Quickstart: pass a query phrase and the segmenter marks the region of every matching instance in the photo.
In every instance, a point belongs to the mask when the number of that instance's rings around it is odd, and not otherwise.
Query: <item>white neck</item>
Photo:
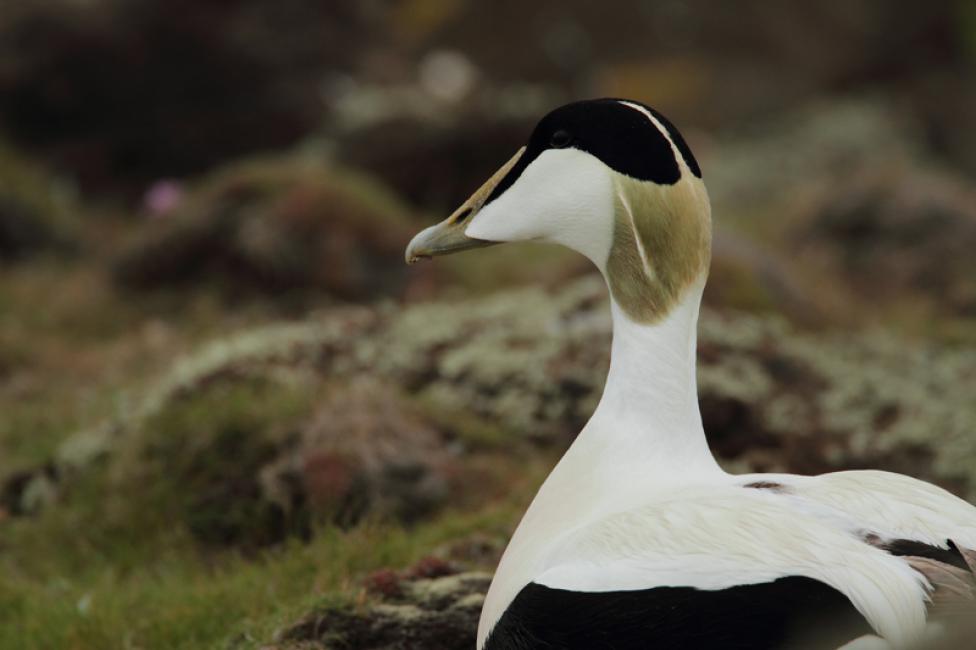
[[[545,570],[548,552],[559,537],[608,514],[637,506],[658,488],[672,489],[683,481],[723,475],[707,446],[697,400],[696,371],[697,318],[705,278],[688,288],[682,300],[663,320],[647,326],[633,322],[612,301],[613,335],[610,369],[604,393],[593,416],[544,483],[523,518],[501,560],[485,602],[479,627],[478,648],[482,646],[489,630],[519,590]]]
[[[683,476],[705,472],[715,472],[718,468],[706,442],[698,404],[696,374],[697,321],[704,283],[704,278],[687,289],[682,300],[662,320],[650,325],[634,323],[612,299],[613,337],[610,368],[603,396],[591,419],[573,445],[585,453],[591,464],[604,465],[611,476],[631,467],[637,467],[642,474],[650,472]]]

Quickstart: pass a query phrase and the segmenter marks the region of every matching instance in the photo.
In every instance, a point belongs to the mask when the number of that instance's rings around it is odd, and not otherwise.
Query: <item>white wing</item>
[[[831,473],[813,477],[783,476],[784,485],[798,497],[824,507],[839,511],[860,524],[865,531],[883,538],[912,540],[946,549],[950,540],[962,549],[976,549],[976,507],[940,488],[929,483],[900,474],[870,470]],[[773,477],[765,476],[764,480],[777,480]]]
[[[890,554],[883,544],[890,540],[910,540],[949,550],[948,539],[965,548],[976,548],[976,509],[941,489],[907,477],[881,472],[847,472],[817,477],[770,475],[730,477],[734,484],[684,488],[641,507],[614,514],[572,532],[552,549],[543,572],[533,581],[548,587],[581,591],[610,591],[644,589],[657,586],[684,586],[710,590],[771,581],[781,577],[800,576],[822,581],[847,596],[879,634],[898,646],[917,642],[924,632],[930,592],[945,564]]]

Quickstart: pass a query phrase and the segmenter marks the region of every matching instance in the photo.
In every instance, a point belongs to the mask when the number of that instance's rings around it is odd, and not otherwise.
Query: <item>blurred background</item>
[[[599,95],[635,98],[658,108],[681,129],[702,164],[716,219],[715,257],[701,326],[700,387],[706,430],[723,464],[734,470],[818,472],[867,466],[910,472],[972,499],[976,492],[976,7],[972,0],[772,2],[639,1],[297,0],[21,0],[0,5],[0,648],[470,648],[488,574],[534,490],[589,415],[602,388],[610,336],[603,286],[585,262],[563,251],[528,245],[493,248],[406,268],[402,250],[414,231],[447,215],[520,146],[539,117],[560,103]]]

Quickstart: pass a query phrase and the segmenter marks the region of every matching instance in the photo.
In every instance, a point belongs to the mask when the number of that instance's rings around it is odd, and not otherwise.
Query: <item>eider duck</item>
[[[408,262],[497,243],[529,240],[559,243],[585,255],[599,268],[609,288],[613,330],[609,376],[596,411],[539,490],[504,552],[483,606],[477,637],[478,650],[553,648],[630,650],[648,648],[899,648],[916,645],[930,634],[941,605],[949,602],[971,613],[976,561],[976,508],[942,489],[907,476],[880,471],[846,471],[816,476],[778,474],[732,475],[720,469],[709,449],[698,405],[696,381],[696,326],[710,259],[711,228],[710,205],[698,163],[677,129],[659,112],[634,100],[596,99],[563,105],[542,118],[523,147],[447,219],[416,234],[405,252]]]

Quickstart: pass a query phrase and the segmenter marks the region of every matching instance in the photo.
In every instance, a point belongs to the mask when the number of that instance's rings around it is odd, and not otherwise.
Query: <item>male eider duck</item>
[[[941,610],[971,611],[976,552],[976,508],[936,486],[902,475],[878,471],[846,471],[817,476],[777,474],[733,475],[721,470],[710,452],[700,416],[696,384],[696,326],[710,258],[710,206],[699,165],[678,130],[659,112],[634,100],[600,99],[563,105],[540,120],[526,144],[448,219],[417,234],[406,249],[407,262],[496,243],[528,240],[560,243],[585,255],[599,268],[609,287],[613,328],[610,369],[604,392],[594,414],[541,487],[505,550],[484,603],[478,630],[478,650],[545,648],[613,649],[676,648],[903,648],[929,637]]]

